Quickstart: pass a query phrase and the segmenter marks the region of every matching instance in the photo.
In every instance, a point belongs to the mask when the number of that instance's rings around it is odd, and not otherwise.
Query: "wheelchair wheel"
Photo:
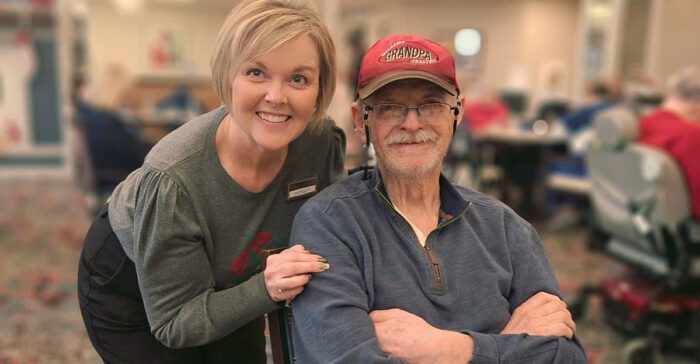
[[[633,339],[628,342],[623,349],[622,354],[622,363],[627,364],[661,364],[662,362],[660,352],[656,345],[648,338],[636,338],[638,339]]]

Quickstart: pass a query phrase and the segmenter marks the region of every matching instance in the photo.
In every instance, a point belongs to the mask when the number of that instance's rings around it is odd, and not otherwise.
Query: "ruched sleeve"
[[[144,166],[137,189],[134,216],[134,235],[133,258],[149,323],[155,337],[168,347],[178,348],[202,345],[223,337],[254,318],[274,309],[276,305],[266,291],[261,273],[238,285],[221,291],[214,291],[215,282],[211,264],[203,242],[201,223],[186,190],[173,177],[162,171]]]

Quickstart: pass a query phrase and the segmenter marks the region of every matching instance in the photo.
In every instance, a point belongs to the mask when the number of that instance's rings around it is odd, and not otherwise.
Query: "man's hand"
[[[553,336],[562,336],[571,340],[576,330],[576,326],[564,302],[554,295],[543,292],[539,292],[530,298],[515,309],[509,321],[499,334],[517,334],[526,333],[530,335]]]
[[[372,311],[369,316],[373,322],[380,347],[384,353],[412,364],[457,363],[465,363],[472,359],[473,348],[473,339],[468,335],[439,329],[428,324],[425,320],[411,313],[398,309]]]

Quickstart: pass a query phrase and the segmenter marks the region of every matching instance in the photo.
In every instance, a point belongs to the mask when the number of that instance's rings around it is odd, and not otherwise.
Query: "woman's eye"
[[[251,69],[246,72],[246,75],[254,76],[255,77],[259,77],[263,76],[263,72],[259,69]]]
[[[296,75],[292,77],[291,80],[293,83],[302,84],[306,84],[307,82],[307,78],[301,75]]]

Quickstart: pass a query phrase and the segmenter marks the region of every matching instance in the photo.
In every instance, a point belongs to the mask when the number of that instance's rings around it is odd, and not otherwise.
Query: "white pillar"
[[[619,63],[625,16],[625,5],[628,0],[581,0],[580,5],[578,45],[576,59],[574,65],[574,101],[579,102],[583,100],[585,83],[591,78],[619,73]],[[590,66],[587,51],[589,51],[589,36],[593,30],[602,32],[603,41],[598,50],[602,58],[599,67],[593,70],[593,74],[587,74]]]
[[[650,76],[656,79],[659,75],[658,64],[659,42],[662,30],[663,0],[651,0],[651,5],[649,13],[648,27],[648,32],[646,38],[646,51],[644,61],[646,76]]]

